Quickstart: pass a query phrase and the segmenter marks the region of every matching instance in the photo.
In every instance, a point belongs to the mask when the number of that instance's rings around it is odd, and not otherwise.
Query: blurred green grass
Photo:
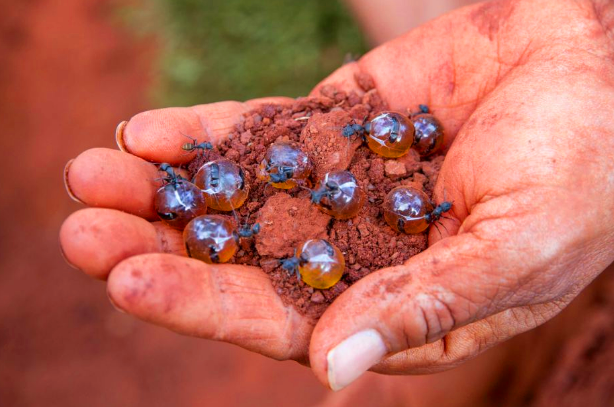
[[[241,100],[270,95],[297,96],[304,95],[319,81],[342,64],[346,55],[362,55],[366,50],[366,43],[357,25],[339,0],[272,0],[255,2],[248,0],[149,0],[143,5],[122,10],[122,15],[128,22],[129,26],[143,34],[155,34],[160,48],[158,64],[159,84],[154,91],[154,103],[161,105],[183,106],[229,99]]]

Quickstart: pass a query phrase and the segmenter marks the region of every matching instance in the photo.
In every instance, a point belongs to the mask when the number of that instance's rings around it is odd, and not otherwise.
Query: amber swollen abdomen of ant
[[[270,182],[273,187],[283,189],[290,189],[296,186],[298,182],[306,180],[309,176],[312,169],[312,165],[307,155],[299,148],[297,143],[281,141],[283,142],[276,142],[269,146],[265,158],[260,164],[257,173],[257,177],[263,181]]]
[[[211,264],[228,262],[236,252],[238,248],[238,238],[233,224],[227,217],[220,215],[203,215],[192,220],[186,227],[183,233],[183,237],[187,252],[189,256]]]
[[[393,112],[384,112],[373,119],[366,126],[367,133],[366,140],[369,147],[372,151],[382,156],[391,158],[403,156],[408,152],[414,142],[414,127],[410,119],[401,113]]]
[[[244,173],[240,167],[231,161],[224,159],[218,159],[204,164],[198,171],[194,177],[194,182],[202,191],[204,195],[208,206],[213,209],[223,211],[230,211],[239,208],[245,201],[248,195],[249,189],[245,181]]]
[[[312,193],[312,200],[318,207],[322,211],[332,216],[337,219],[348,219],[356,216],[362,207],[364,202],[364,195],[355,177],[348,171],[333,171],[326,174],[323,179],[319,182],[316,188]]]
[[[408,187],[397,187],[388,193],[383,203],[384,215],[386,221],[395,231],[411,234],[416,234],[425,230],[429,225],[426,215],[433,211],[433,207],[428,196],[423,192],[414,188]]]
[[[207,206],[202,192],[198,187],[184,179],[175,179],[162,187],[156,192],[154,200],[154,206],[155,210],[162,221],[172,227],[179,229],[183,229],[193,218],[206,213]]]
[[[297,250],[296,257],[298,260],[298,271],[302,280],[310,286],[319,289],[326,289],[331,287],[337,283],[341,278],[345,269],[345,260],[340,250],[326,240],[322,239],[312,239],[304,242]]]
[[[436,117],[429,113],[421,113],[412,116],[412,120],[414,125],[415,130],[414,143],[413,148],[422,156],[427,156],[436,152],[440,149],[443,143],[444,137],[443,125]]]

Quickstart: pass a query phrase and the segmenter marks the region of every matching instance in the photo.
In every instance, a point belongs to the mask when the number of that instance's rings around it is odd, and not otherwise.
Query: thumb
[[[343,388],[386,357],[396,353],[437,341],[442,338],[452,330],[493,315],[507,309],[524,305],[528,297],[523,292],[520,281],[524,280],[514,268],[512,264],[522,264],[515,257],[517,252],[505,244],[481,238],[472,233],[464,233],[445,238],[411,259],[404,265],[380,270],[362,279],[339,297],[324,314],[315,327],[310,344],[310,361],[315,374],[324,383],[336,390]]]

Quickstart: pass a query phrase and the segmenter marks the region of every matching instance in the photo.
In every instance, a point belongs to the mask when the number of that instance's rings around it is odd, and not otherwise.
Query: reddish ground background
[[[107,300],[103,283],[90,280],[64,263],[58,247],[58,230],[64,218],[80,206],[69,200],[64,191],[61,172],[65,163],[84,149],[96,146],[114,147],[113,134],[117,123],[148,107],[147,90],[155,80],[150,69],[155,56],[153,41],[137,39],[113,22],[111,0],[0,0],[0,164],[3,176],[0,186],[0,406],[149,406],[311,406],[321,402],[328,407],[380,405],[445,407],[463,405],[589,407],[614,405],[614,272],[613,268],[558,317],[544,326],[517,338],[452,371],[437,375],[406,378],[369,375],[359,384],[333,396],[317,383],[310,371],[292,362],[276,362],[229,345],[183,337],[138,321],[113,309]]]
[[[93,281],[67,266],[61,257],[58,245],[58,231],[64,217],[81,206],[68,199],[63,187],[62,170],[66,161],[85,149],[97,146],[114,147],[114,130],[117,123],[148,107],[147,90],[153,79],[150,67],[154,55],[151,41],[138,40],[113,22],[112,2],[97,0],[1,0],[0,5],[0,145],[3,178],[0,190],[0,406],[175,406],[208,405],[215,406],[280,405],[307,406],[316,402],[325,392],[310,372],[293,362],[278,363],[229,345],[183,337],[138,321],[114,310],[107,300],[103,283]]]

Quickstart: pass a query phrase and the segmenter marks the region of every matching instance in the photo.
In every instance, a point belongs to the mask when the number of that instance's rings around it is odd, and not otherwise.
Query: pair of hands
[[[271,98],[150,111],[137,115],[117,129],[119,150],[88,149],[67,165],[65,177],[69,194],[91,207],[72,214],[63,224],[59,239],[68,262],[93,277],[107,280],[109,297],[116,307],[135,316],[184,334],[229,342],[279,360],[292,359],[309,364],[320,381],[336,390],[346,386],[368,369],[387,374],[427,373],[448,369],[513,336],[542,324],[557,314],[614,259],[614,5],[606,0],[522,0],[494,1],[465,8],[438,19],[370,52],[357,62],[342,67],[319,85],[333,84],[346,90],[359,90],[353,76],[358,72],[369,73],[390,108],[403,111],[420,103],[428,103],[445,126],[448,152],[435,190],[436,201],[453,200],[452,219],[444,219],[445,235],[430,231],[430,247],[401,266],[375,271],[342,294],[316,323],[283,305],[262,270],[238,265],[210,265],[186,257],[180,233],[158,222],[152,204],[159,174],[151,161],[181,164],[189,160],[179,147],[185,142],[181,132],[214,142],[221,140],[253,105],[270,102],[285,103],[286,98]]]

